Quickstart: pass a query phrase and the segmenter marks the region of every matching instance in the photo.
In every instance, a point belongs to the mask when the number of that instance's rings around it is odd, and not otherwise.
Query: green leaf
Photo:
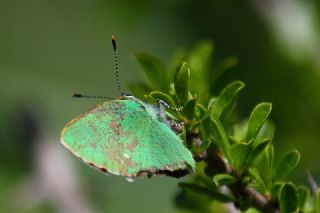
[[[207,108],[202,105],[198,103],[196,105],[196,109],[195,114],[196,112],[196,117],[201,118],[199,119],[204,119],[208,117],[207,114],[208,116],[208,112]]]
[[[212,123],[209,117],[208,117],[204,119],[200,122],[200,138],[202,141],[201,147],[200,147],[199,151],[203,152],[204,151],[208,148],[211,143],[213,139],[213,128],[214,128]]]
[[[179,183],[179,185],[181,188],[188,189],[200,194],[207,195],[216,200],[222,202],[232,202],[233,200],[233,198],[231,196],[223,194],[221,192],[214,190],[209,189],[211,188],[201,186],[196,184],[190,183]]]
[[[265,155],[267,166],[267,174],[268,174],[265,179],[266,179],[268,189],[270,188],[272,184],[273,170],[274,153],[274,146],[270,143],[265,150]]]
[[[168,67],[169,67],[169,69],[170,79],[173,79],[175,74],[176,74],[175,72],[178,64],[182,64],[181,63],[183,60],[184,62],[187,57],[187,53],[188,54],[186,49],[184,48],[180,48],[175,51],[174,52],[171,56]]]
[[[243,120],[232,127],[232,137],[234,140],[235,141],[239,142],[244,141],[246,136],[247,130],[248,120]]]
[[[264,192],[265,191],[267,190],[265,181],[264,180],[261,176],[259,172],[256,168],[249,168],[248,171],[251,177],[255,180],[254,182],[257,186],[256,185],[256,189],[257,187],[258,186],[260,190]]]
[[[194,99],[190,99],[185,105],[182,111],[184,115],[187,119],[192,120],[195,116],[195,110],[197,101],[194,97]]]
[[[202,41],[196,44],[192,50],[189,55],[189,63],[191,71],[191,77],[192,81],[190,82],[190,86],[191,90],[195,92],[199,95],[199,100],[201,104],[205,99],[209,97],[210,95],[209,90],[210,92],[209,82],[210,84],[210,76],[209,76],[211,68],[213,48],[213,44],[211,41],[207,40],[208,41]]]
[[[164,63],[157,57],[154,56],[147,53],[136,53],[135,55],[139,63],[142,67],[149,80],[151,84],[154,89],[164,91],[168,91],[169,89],[169,79],[166,67]]]
[[[280,209],[282,213],[291,213],[296,212],[296,211],[298,207],[298,195],[296,187],[293,183],[286,183],[281,187],[280,191],[279,196]]]
[[[280,160],[274,176],[274,181],[283,180],[290,174],[297,165],[300,160],[300,153],[296,150],[291,150],[283,155]]]
[[[181,64],[181,65],[177,71],[174,82],[174,85],[175,91],[179,99],[181,105],[183,105],[187,102],[189,93],[189,85],[190,73],[190,69],[187,63],[185,62]]]
[[[243,169],[243,166],[245,162],[247,157],[250,150],[249,144],[247,143],[241,142],[239,143],[233,144],[231,147],[231,152],[233,160],[233,164],[236,169],[237,169],[239,173],[242,173]]]
[[[308,197],[309,197],[310,191],[307,187],[303,186],[299,186],[298,188],[297,186],[298,198],[299,200],[298,205],[299,209],[303,211]]]
[[[197,43],[192,50],[189,55],[190,55],[190,64],[191,68],[196,70],[197,71],[197,75],[199,75],[203,76],[204,75],[198,72],[203,72],[208,71],[211,67],[212,59],[212,55],[214,46],[212,42],[208,40],[204,40]]]
[[[214,86],[216,82],[220,77],[223,73],[231,68],[236,66],[238,62],[238,58],[234,57],[229,57],[225,59],[214,69],[213,76],[211,81],[211,85]]]
[[[254,108],[250,116],[248,124],[248,128],[247,132],[246,141],[248,141],[254,138],[258,135],[259,131],[266,120],[270,113],[272,108],[272,104],[270,103],[260,103]]]
[[[208,107],[206,108],[211,109],[212,108],[214,104],[217,99],[217,97],[213,97],[209,100],[208,105]]]
[[[316,207],[317,212],[320,212],[320,189],[317,190],[317,195],[316,200],[317,198],[316,203],[317,206]]]
[[[235,81],[226,86],[219,95],[217,99],[213,102],[212,107],[210,110],[211,112],[211,116],[216,119],[219,119],[225,109],[232,105],[235,102],[238,95],[245,85],[243,82],[239,81]]]
[[[252,150],[249,155],[247,162],[251,165],[254,160],[261,154],[262,154],[264,150],[265,150],[267,146],[270,142],[270,139],[266,139],[261,142],[257,144],[253,143],[253,147]]]
[[[275,126],[272,121],[266,120],[264,124],[262,126],[255,140],[258,142],[262,141],[264,139],[269,138],[271,141],[274,137],[275,130]]]
[[[224,128],[219,120],[211,118],[212,123],[213,131],[212,131],[215,142],[217,143],[221,150],[224,155],[229,162],[231,162],[231,154],[230,143],[229,143],[227,135],[224,129]]]
[[[156,101],[157,100],[161,100],[165,102],[170,106],[172,107],[176,107],[176,105],[174,103],[173,99],[171,97],[164,93],[159,91],[155,91],[151,92],[148,96],[152,98],[152,99]]]
[[[272,187],[271,186],[270,193],[273,199],[275,199],[279,197],[280,190],[284,183],[280,182],[277,182],[279,183],[275,183]]]
[[[224,185],[228,185],[232,184],[236,182],[236,178],[233,176],[229,174],[218,174],[213,177],[213,180],[217,187],[223,186]]]
[[[265,154],[266,152],[266,158],[269,169],[272,169],[273,165],[274,155],[274,148],[273,144],[269,144],[267,148],[266,149]]]

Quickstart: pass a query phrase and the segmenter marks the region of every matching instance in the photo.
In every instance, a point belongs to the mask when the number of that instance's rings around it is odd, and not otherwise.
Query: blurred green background
[[[148,1],[144,0],[98,0],[84,1],[66,0],[44,1],[0,0],[0,118],[0,200],[1,212],[171,212],[175,210],[173,201],[178,189],[176,180],[168,177],[142,178],[130,184],[120,177],[106,176],[86,166],[71,155],[59,143],[60,131],[67,122],[100,100],[74,100],[68,95],[74,92],[115,97],[119,96],[114,79],[114,59],[110,39],[112,34],[117,35],[120,54],[121,79],[123,84],[146,80],[133,56],[136,51],[145,51],[158,56],[168,63],[174,51],[182,47],[191,48],[193,44],[203,39],[210,39],[215,43],[214,64],[230,56],[238,57],[238,65],[220,79],[221,87],[231,80],[238,79],[243,80],[247,86],[239,101],[240,114],[245,117],[256,103],[263,101],[273,102],[274,106],[271,116],[276,126],[275,147],[278,155],[288,148],[297,148],[302,154],[301,164],[294,174],[294,178],[302,183],[306,182],[304,172],[308,168],[318,181],[320,174],[319,157],[320,143],[320,5],[320,1],[274,0],[247,1],[227,0],[203,0],[199,1],[177,0]]]

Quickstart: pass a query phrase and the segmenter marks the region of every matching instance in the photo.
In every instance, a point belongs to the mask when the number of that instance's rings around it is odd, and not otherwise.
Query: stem
[[[243,188],[244,192],[247,196],[249,196],[253,198],[253,205],[254,207],[262,212],[278,213],[280,212],[277,208],[273,206],[271,202],[270,202],[260,193],[254,189],[246,186],[246,187]]]

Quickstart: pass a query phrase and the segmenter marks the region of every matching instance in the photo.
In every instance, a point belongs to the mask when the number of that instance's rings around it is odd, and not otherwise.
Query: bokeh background
[[[0,0],[0,185],[0,212],[142,212],[174,212],[175,208],[173,200],[178,189],[176,180],[168,177],[142,178],[130,184],[121,177],[106,176],[86,166],[75,158],[59,144],[60,131],[67,122],[97,102],[97,100],[82,100],[70,98],[69,94],[74,92],[115,97],[119,96],[114,79],[114,60],[110,38],[112,34],[117,35],[120,54],[121,81],[125,88],[128,83],[146,80],[134,57],[134,52],[145,51],[158,56],[168,63],[174,51],[181,47],[190,48],[197,42],[204,39],[211,39],[215,43],[214,64],[229,56],[238,57],[238,65],[222,77],[220,82],[221,86],[232,80],[241,79],[248,85],[239,100],[239,113],[246,117],[256,102],[266,101],[274,103],[271,117],[276,126],[275,146],[278,157],[285,149],[296,148],[302,153],[301,163],[292,176],[300,183],[306,182],[304,171],[309,169],[317,181],[320,177],[319,155],[320,147],[320,1],[276,0],[249,0],[245,1],[231,0],[164,0],[160,1],[134,0],[95,0],[87,1],[65,0],[34,0],[30,1],[14,0]]]

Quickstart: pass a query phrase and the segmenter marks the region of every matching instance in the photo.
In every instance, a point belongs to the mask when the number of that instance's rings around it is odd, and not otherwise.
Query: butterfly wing
[[[61,140],[64,145],[77,156],[90,165],[108,173],[130,177],[136,176],[140,174],[161,173],[161,171],[174,171],[180,169],[184,169],[189,165],[194,168],[194,160],[189,150],[185,148],[180,138],[164,123],[154,118],[146,109],[146,105],[134,100],[114,100],[105,102],[84,113],[73,120],[66,126],[62,132]]]
[[[156,119],[154,115],[150,117],[150,113],[143,112],[134,119],[139,120],[136,125],[133,125],[134,121],[128,120],[128,125],[124,125],[127,129],[124,130],[132,130],[136,133],[135,138],[138,143],[130,143],[131,147],[134,147],[131,157],[133,162],[139,162],[140,172],[146,171],[148,173],[161,173],[164,171],[173,171],[181,169],[186,169],[188,165],[194,169],[195,162],[190,151],[185,147],[181,139],[171,130],[167,124]]]

